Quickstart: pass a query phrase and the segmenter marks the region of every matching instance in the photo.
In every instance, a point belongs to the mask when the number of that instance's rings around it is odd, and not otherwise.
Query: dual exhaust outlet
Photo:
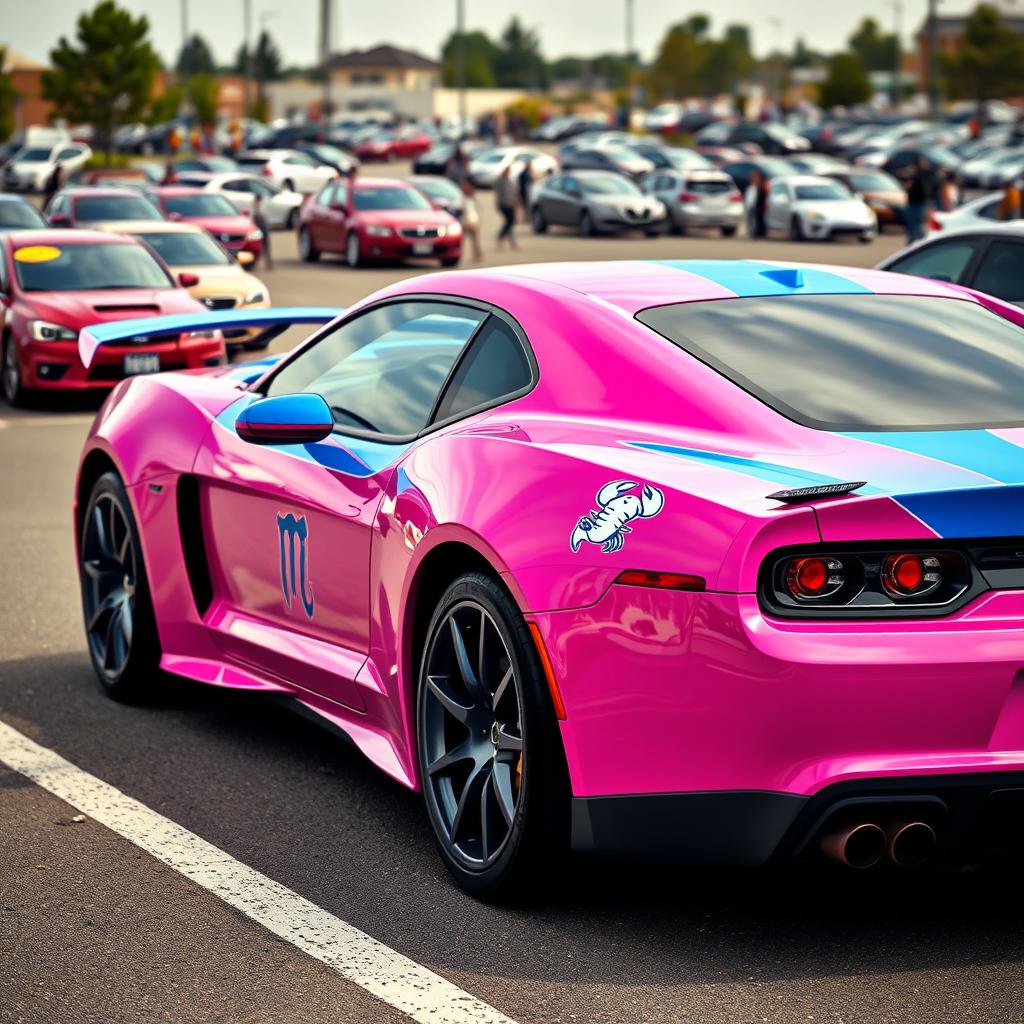
[[[874,866],[887,857],[890,862],[901,867],[919,867],[930,859],[936,847],[937,837],[932,826],[922,821],[909,820],[896,822],[885,829],[873,822],[860,822],[839,831],[827,834],[821,839],[821,849],[824,854],[854,869],[866,869]]]

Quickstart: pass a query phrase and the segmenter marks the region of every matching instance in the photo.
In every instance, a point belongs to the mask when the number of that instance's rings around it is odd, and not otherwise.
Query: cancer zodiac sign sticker
[[[641,485],[634,481],[618,480],[604,485],[596,494],[597,510],[592,509],[578,520],[570,536],[570,545],[573,552],[578,551],[583,542],[599,545],[603,553],[615,552],[623,547],[625,535],[632,532],[629,523],[638,518],[651,518],[659,514],[664,505],[664,493],[651,485]],[[633,493],[639,487],[639,493]]]

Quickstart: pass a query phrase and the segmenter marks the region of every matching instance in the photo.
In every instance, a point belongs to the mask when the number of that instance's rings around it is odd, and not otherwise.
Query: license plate
[[[415,242],[412,246],[412,251],[414,255],[432,255],[434,247],[432,242]]]
[[[124,376],[130,376],[160,372],[160,359],[158,354],[152,353],[137,353],[124,355]]]

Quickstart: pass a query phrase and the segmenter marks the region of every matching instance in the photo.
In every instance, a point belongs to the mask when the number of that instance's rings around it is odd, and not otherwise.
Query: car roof
[[[129,185],[123,186],[109,186],[77,185],[61,190],[61,194],[66,194],[75,198],[103,197],[107,198],[112,197],[137,196],[139,192],[138,188]]]
[[[50,229],[25,229],[8,232],[1,237],[14,248],[37,245],[46,246],[65,246],[78,244],[95,243],[106,244],[119,241],[117,236],[110,233],[96,230],[76,229]]]
[[[158,197],[186,196],[191,195],[199,195],[204,194],[204,190],[198,186],[180,185],[172,185],[151,186],[147,191],[152,194]]]
[[[460,288],[477,282],[484,286],[477,291],[493,293],[495,283],[516,284],[533,293],[555,299],[567,289],[580,293],[604,306],[614,306],[630,315],[653,306],[700,301],[742,298],[838,294],[907,294],[964,299],[964,293],[956,287],[928,279],[863,268],[738,259],[734,260],[694,260],[596,261],[515,265],[458,271],[457,277],[441,274],[416,278],[416,287],[426,286],[432,291],[463,293]]]
[[[394,178],[372,177],[365,178],[361,177],[353,181],[353,185],[356,190],[360,190],[364,188],[377,188],[388,187],[407,188],[411,187],[408,181]]]
[[[823,184],[832,185],[836,183],[827,176],[819,175],[796,174],[778,179],[794,186]]]
[[[106,232],[133,235],[141,233],[176,233],[207,234],[203,228],[193,223],[177,221],[150,220],[141,220],[111,221],[103,222]]]
[[[22,205],[34,205],[25,197],[20,195],[0,192],[0,202],[5,202],[16,203]]]
[[[592,168],[582,168],[580,169],[566,169],[560,172],[561,176],[571,176],[575,178],[580,178],[585,180],[590,178],[601,179],[607,179],[611,178],[624,181],[629,181],[631,180],[614,171]]]

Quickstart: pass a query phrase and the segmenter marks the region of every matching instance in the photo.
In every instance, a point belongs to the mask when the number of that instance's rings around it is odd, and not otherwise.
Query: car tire
[[[570,791],[565,756],[548,686],[528,624],[505,588],[493,577],[475,572],[458,577],[444,592],[433,614],[423,647],[418,680],[416,714],[417,758],[423,794],[434,839],[445,866],[461,887],[477,897],[495,899],[536,892],[538,880],[558,875],[554,869],[569,849]]]
[[[159,667],[161,651],[137,524],[123,482],[116,472],[110,471],[99,477],[91,489],[81,523],[78,557],[88,652],[98,679],[108,695],[118,701],[137,702],[152,697],[159,691],[162,678]]]
[[[877,231],[871,230],[863,232],[859,235],[859,241],[863,244],[870,244],[877,236]]]
[[[349,231],[346,241],[345,253],[347,265],[352,269],[359,268],[361,261],[360,245],[358,233],[354,231]]]
[[[320,256],[320,252],[316,249],[309,231],[307,227],[300,227],[298,235],[298,239],[299,255],[303,262],[311,263],[319,261]]]
[[[734,237],[737,232],[737,227],[734,225],[723,225],[720,229],[721,235],[724,237]]]
[[[801,221],[798,215],[795,215],[791,218],[789,234],[790,240],[799,242],[804,241],[805,237]]]
[[[539,205],[535,205],[532,210],[531,221],[532,230],[536,234],[544,234],[548,228],[548,224],[541,208]]]
[[[291,179],[285,179],[282,184],[282,188],[286,191],[294,193],[296,191],[294,183]]]
[[[584,210],[581,215],[579,223],[579,230],[581,235],[585,237],[594,237],[596,234],[596,229],[589,211]]]
[[[288,230],[294,230],[297,224],[298,212],[298,208],[293,208],[288,213],[285,225]]]
[[[440,265],[445,268],[452,268],[457,266],[460,262],[461,257],[449,257],[440,259]]]
[[[25,404],[27,392],[23,385],[17,344],[14,338],[8,334],[3,338],[2,364],[0,364],[0,378],[3,395],[8,404],[14,408]]]

